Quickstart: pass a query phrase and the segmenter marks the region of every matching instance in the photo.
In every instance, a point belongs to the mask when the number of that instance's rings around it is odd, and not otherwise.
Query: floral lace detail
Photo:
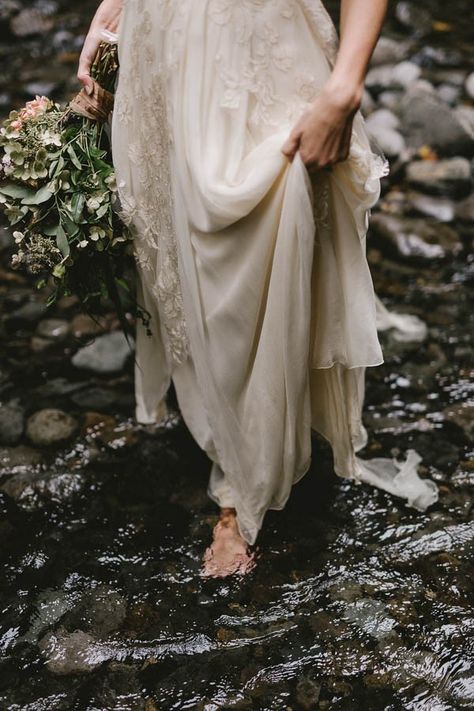
[[[118,191],[121,207],[120,216],[134,234],[134,257],[159,305],[160,318],[166,336],[164,340],[166,352],[170,363],[179,364],[187,358],[189,350],[182,297],[174,222],[169,150],[171,141],[171,132],[169,128],[164,71],[155,72],[154,40],[151,36],[151,20],[142,0],[137,0],[139,23],[133,28],[127,75],[121,75],[117,86],[115,108],[118,121],[129,125],[135,107],[139,107],[139,129],[129,144],[128,156],[141,187],[139,201],[135,198],[125,181],[119,181]],[[164,0],[165,11],[162,16],[167,22],[170,9],[170,0]]]

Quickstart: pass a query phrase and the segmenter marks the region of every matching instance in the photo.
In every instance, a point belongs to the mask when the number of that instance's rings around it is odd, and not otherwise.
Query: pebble
[[[16,400],[0,406],[0,445],[13,445],[18,443],[22,436],[24,428],[24,410]]]
[[[50,340],[61,341],[67,337],[69,333],[69,322],[63,319],[55,318],[48,319],[43,319],[38,323],[36,331],[39,336]]]
[[[406,88],[421,77],[421,68],[417,65],[409,61],[404,61],[394,65],[386,65],[376,66],[367,73],[365,84],[370,89],[375,89],[382,90],[394,88]]]
[[[405,149],[405,139],[399,132],[393,129],[380,127],[373,127],[369,128],[369,134],[377,143],[387,157],[395,157],[401,154]]]
[[[60,410],[51,408],[40,410],[28,418],[26,428],[26,433],[30,441],[37,446],[44,447],[58,445],[67,441],[75,434],[78,428],[78,423],[72,416]]]
[[[109,373],[118,372],[122,370],[131,353],[130,347],[121,331],[108,333],[98,337],[91,343],[79,349],[72,358],[72,362],[75,367],[90,370],[97,373]]]

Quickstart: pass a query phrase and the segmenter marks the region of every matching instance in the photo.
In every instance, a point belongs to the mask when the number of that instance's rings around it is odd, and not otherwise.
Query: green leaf
[[[78,233],[79,229],[79,228],[78,224],[67,216],[68,215],[65,215],[62,220],[62,222],[69,237],[73,237]]]
[[[52,197],[53,193],[49,190],[48,186],[44,186],[36,192],[31,195],[24,198],[21,203],[25,205],[37,205],[48,201]]]
[[[32,195],[34,195],[34,191],[23,186],[18,185],[13,183],[7,183],[0,186],[0,193],[8,197],[17,198],[23,198]]]
[[[82,165],[77,156],[72,145],[71,144],[67,146],[67,151],[69,155],[74,166],[80,170],[82,169]]]
[[[105,214],[106,214],[109,209],[110,205],[110,203],[106,202],[100,206],[96,212],[96,218],[101,218]]]
[[[69,255],[70,251],[70,247],[64,230],[61,225],[59,225],[56,232],[56,242],[57,246],[63,255],[65,257]]]
[[[45,235],[50,236],[55,236],[57,233],[59,225],[50,225],[41,228],[41,232]]]
[[[72,219],[76,222],[78,222],[81,216],[84,207],[85,201],[85,195],[81,193],[74,193],[71,200],[71,207]]]

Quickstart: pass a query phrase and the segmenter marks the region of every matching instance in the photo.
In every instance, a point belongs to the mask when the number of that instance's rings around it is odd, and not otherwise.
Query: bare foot
[[[238,530],[236,512],[234,508],[222,508],[219,520],[213,529],[213,542],[206,550],[203,557],[203,567],[201,571],[201,577],[225,577],[234,573],[244,575],[255,567],[255,553],[250,553],[247,542],[243,539]]]

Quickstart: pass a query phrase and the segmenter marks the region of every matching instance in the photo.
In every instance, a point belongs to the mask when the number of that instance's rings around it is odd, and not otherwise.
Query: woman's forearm
[[[341,0],[340,23],[340,43],[337,59],[328,83],[328,89],[340,96],[341,100],[355,107],[360,103],[363,91],[364,80],[371,57],[386,15],[388,0]]]

